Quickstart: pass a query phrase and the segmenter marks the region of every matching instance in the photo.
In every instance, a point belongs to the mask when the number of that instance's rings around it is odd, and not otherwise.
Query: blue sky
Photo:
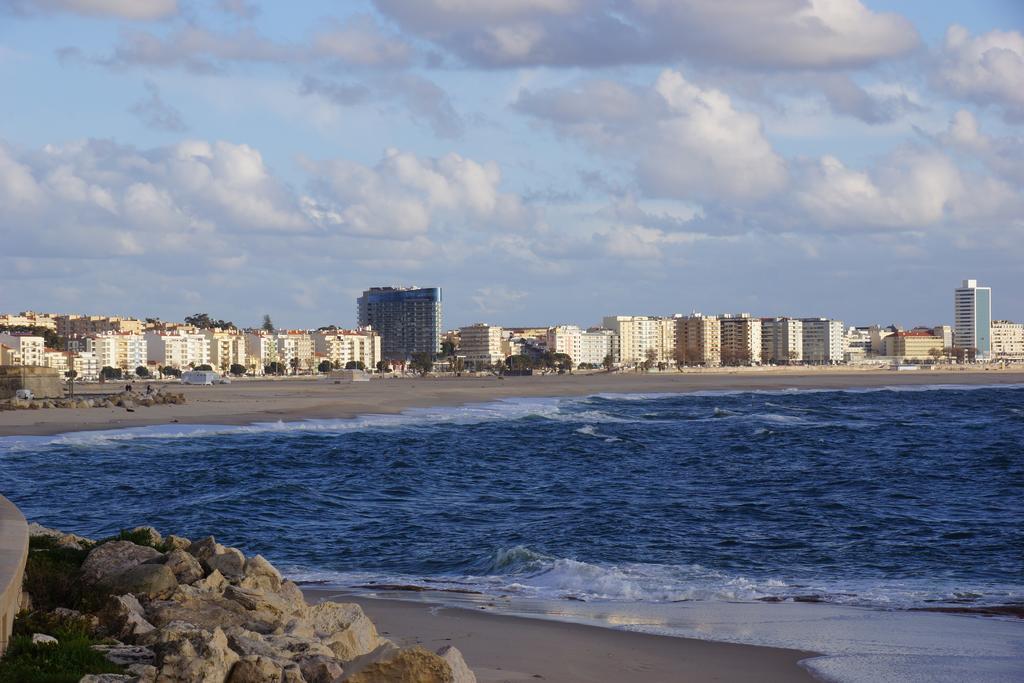
[[[771,0],[724,4],[706,0],[366,0],[284,3],[237,0],[0,0],[0,308],[154,315],[173,320],[198,311],[252,325],[269,312],[280,326],[353,325],[355,295],[369,285],[409,283],[444,287],[447,324],[594,324],[607,314],[746,311],[763,315],[830,315],[852,323],[948,324],[952,288],[968,276],[993,285],[995,316],[1024,320],[1024,4],[1010,0],[963,3],[860,0]]]

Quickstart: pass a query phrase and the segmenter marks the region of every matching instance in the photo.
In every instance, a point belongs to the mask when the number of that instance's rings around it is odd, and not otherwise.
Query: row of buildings
[[[991,319],[991,289],[967,279],[954,293],[954,324],[906,330],[893,326],[846,327],[842,321],[828,318],[756,317],[746,314],[650,316],[626,315],[604,317],[600,326],[585,328],[569,324],[529,328],[512,328],[480,323],[443,333],[441,288],[373,287],[357,298],[358,329],[279,330],[216,328],[112,316],[25,313],[0,315],[0,365],[44,365],[91,380],[106,367],[131,372],[142,366],[153,374],[166,367],[180,370],[204,366],[247,374],[315,372],[327,362],[333,369],[353,364],[374,369],[381,361],[402,362],[419,353],[454,361],[468,369],[491,368],[513,356],[551,353],[568,356],[574,366],[661,367],[778,364],[825,364],[941,360],[1024,360],[1024,324]]]

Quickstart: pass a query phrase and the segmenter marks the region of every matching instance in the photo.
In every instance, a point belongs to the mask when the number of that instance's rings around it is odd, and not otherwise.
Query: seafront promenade
[[[7,499],[0,494],[0,657],[6,649],[12,630],[13,620],[19,610],[23,577],[28,553],[28,528],[24,515]]]

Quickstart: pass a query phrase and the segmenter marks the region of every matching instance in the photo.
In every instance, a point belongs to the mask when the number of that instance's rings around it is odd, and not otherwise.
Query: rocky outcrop
[[[115,593],[96,615],[78,615],[111,645],[95,646],[111,661],[127,668],[128,675],[87,676],[81,681],[129,681],[133,683],[170,683],[180,681],[209,683],[476,683],[458,650],[448,646],[436,654],[420,647],[402,648],[383,638],[359,605],[329,602],[309,606],[297,585],[287,580],[262,556],[246,557],[240,550],[220,545],[212,536],[195,542],[174,535],[163,539],[155,529],[138,528],[130,536],[168,550],[164,552],[125,540],[110,541],[93,547],[82,566],[83,579]],[[87,539],[76,537],[66,539],[83,547],[95,545]]]

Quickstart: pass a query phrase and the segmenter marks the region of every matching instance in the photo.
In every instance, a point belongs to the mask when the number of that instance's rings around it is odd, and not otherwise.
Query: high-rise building
[[[103,332],[87,338],[85,351],[93,353],[100,368],[108,367],[125,371],[133,371],[138,367],[147,365],[148,358],[147,341],[143,335],[131,333]]]
[[[845,349],[844,327],[842,321],[825,318],[803,318],[802,323],[802,343],[803,361],[807,363],[828,364],[835,364],[843,362]]]
[[[1024,359],[1024,323],[1014,323],[1009,321],[1001,320],[992,322],[992,358],[1019,360]]]
[[[797,319],[783,318],[763,318],[762,323],[762,358],[763,362],[783,363],[783,364],[803,361],[803,322]]]
[[[615,361],[624,365],[634,365],[646,362],[650,354],[656,363],[667,363],[674,360],[675,350],[675,319],[645,316],[608,316],[603,319],[603,327],[614,332],[618,340]]]
[[[180,330],[174,333],[153,331],[144,332],[147,347],[148,359],[160,367],[171,367],[182,370],[211,364],[210,352],[211,340],[205,334]]]
[[[478,323],[473,325],[460,328],[460,336],[459,355],[464,356],[466,364],[475,369],[484,369],[505,359],[502,349],[503,331],[501,327]]]
[[[0,343],[11,349],[9,353],[11,364],[30,366],[45,366],[45,345],[43,337],[18,333],[0,333]]]
[[[380,334],[383,357],[390,360],[404,360],[416,353],[438,354],[441,349],[442,321],[442,293],[440,288],[392,287],[371,287],[357,299],[358,319],[360,327],[370,326]]]
[[[350,363],[362,363],[365,369],[373,370],[381,359],[381,338],[374,330],[366,328],[358,330],[332,329],[328,330],[320,330],[312,334],[316,353],[340,368],[344,368]]]
[[[721,330],[719,318],[712,316],[706,316],[696,313],[690,316],[676,318],[676,347],[675,354],[677,362],[689,365],[716,366],[721,363]]]
[[[726,314],[719,316],[721,340],[721,359],[723,364],[730,365],[747,365],[760,364],[762,357],[761,319],[752,318],[748,312],[736,315]]]
[[[991,287],[978,287],[977,280],[969,279],[963,281],[962,287],[956,289],[954,296],[954,346],[967,350],[974,350],[975,357],[979,359],[991,359],[992,351],[991,324],[992,324]]]
[[[585,331],[575,325],[559,325],[548,330],[546,343],[548,350],[554,353],[564,353],[570,356],[576,366],[583,364],[595,366],[601,366],[607,357],[612,354],[617,345],[615,343],[615,335],[612,331],[603,329],[593,329]]]

